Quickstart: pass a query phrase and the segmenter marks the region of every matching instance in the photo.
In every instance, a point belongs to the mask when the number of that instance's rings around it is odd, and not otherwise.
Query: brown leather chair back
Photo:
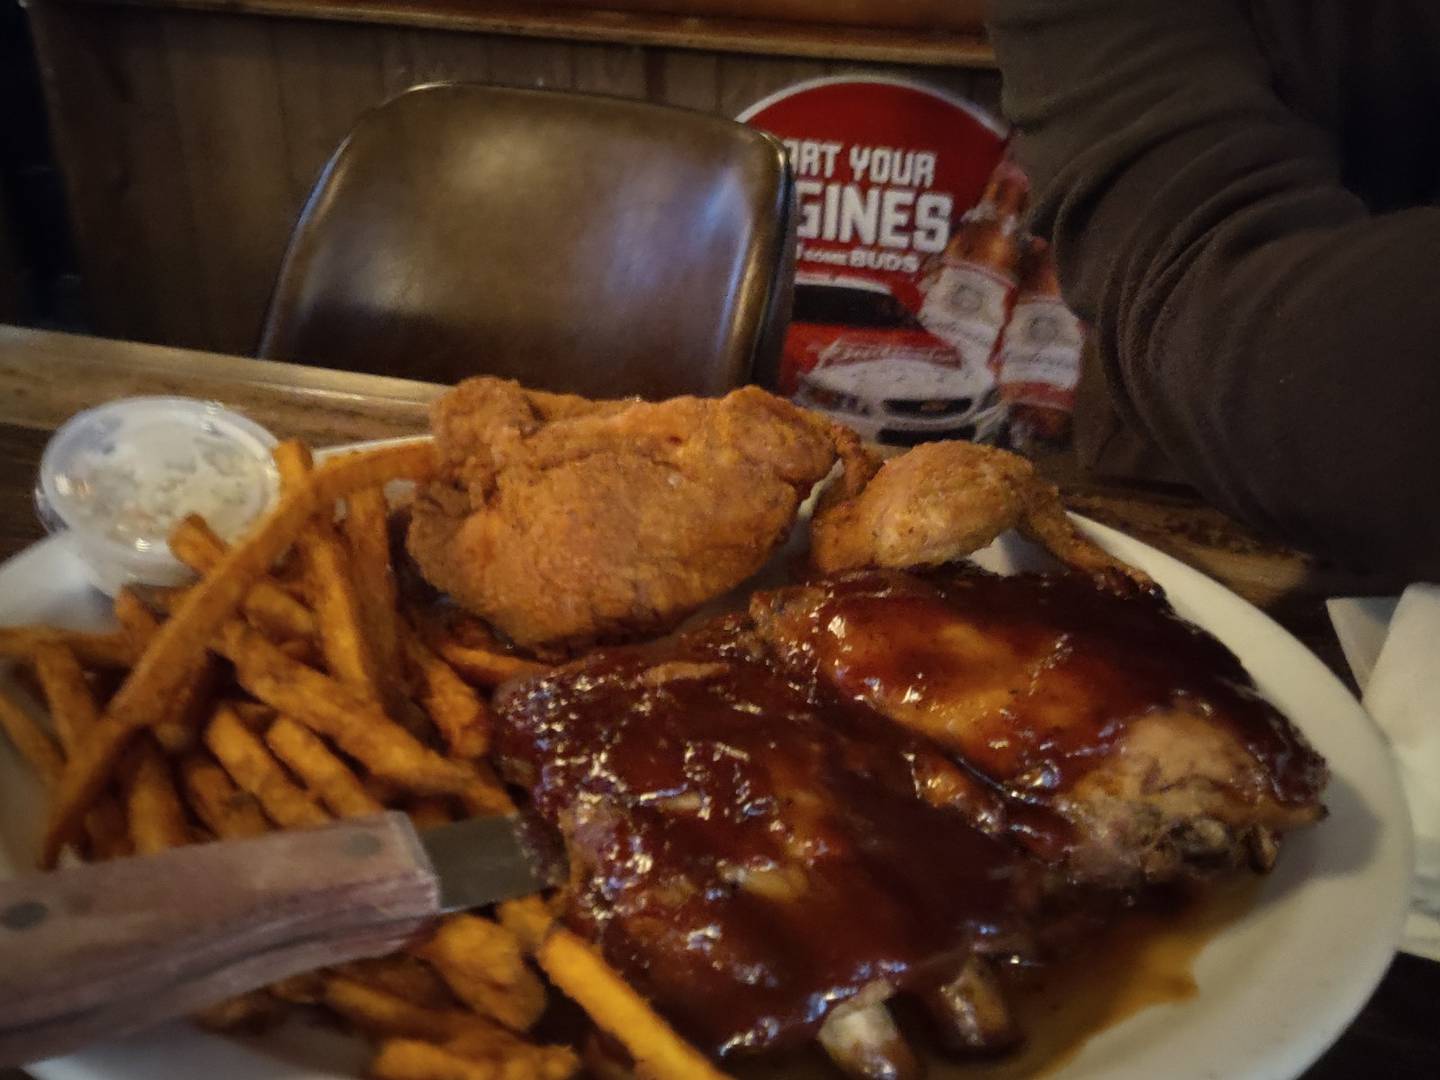
[[[588,95],[436,83],[407,91],[363,117],[332,158],[308,200],[285,256],[259,348],[262,357],[447,382],[481,372],[513,377],[531,386],[599,396],[713,394],[773,372],[788,312],[793,266],[792,185],[782,146],[767,135],[722,118],[680,109]]]

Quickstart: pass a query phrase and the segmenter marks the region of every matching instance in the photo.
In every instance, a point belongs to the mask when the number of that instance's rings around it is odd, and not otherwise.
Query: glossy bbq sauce
[[[1259,876],[1243,875],[1213,884],[1192,897],[1121,915],[1077,947],[1069,958],[1029,972],[1005,975],[1007,998],[1025,1038],[1019,1048],[999,1056],[962,1059],[940,1050],[925,1019],[902,1003],[896,1009],[903,1032],[926,1063],[928,1080],[1036,1080],[1056,1073],[1077,1057],[1094,1037],[1150,1007],[1184,1002],[1197,996],[1194,964],[1206,945],[1252,909],[1265,880]],[[743,1080],[835,1080],[838,1073],[818,1050],[777,1060],[738,1063],[730,1070]]]
[[[816,703],[760,662],[696,644],[679,648],[612,650],[509,693],[497,709],[497,751],[508,774],[531,788],[536,809],[565,833],[577,882],[568,917],[687,1036],[717,1055],[800,1046],[812,1039],[829,1008],[877,979],[898,987],[956,970],[971,947],[1002,954],[1026,950],[1026,925],[1039,909],[1043,867],[974,829],[955,811],[938,809],[916,797],[909,737],[892,725]]]
[[[1121,915],[1063,961],[1009,980],[1009,1000],[1026,1038],[1017,1052],[989,1062],[959,1063],[936,1058],[931,1078],[953,1077],[957,1080],[1030,1080],[1056,1072],[1078,1055],[1092,1038],[1150,1007],[1188,1001],[1199,993],[1194,974],[1195,962],[1208,943],[1252,908],[1264,883],[1260,876],[1245,874],[1210,884],[1197,895]]]
[[[933,1076],[1039,1076],[1071,1058],[1093,1034],[1152,1004],[1183,1000],[1195,992],[1190,963],[1206,941],[1247,906],[1256,886],[1225,888],[1168,911],[1112,916],[1119,894],[1086,894],[1008,841],[979,832],[985,799],[1003,797],[979,779],[1011,780],[1040,763],[1059,763],[1049,790],[1063,788],[1113,745],[1115,720],[1174,702],[1177,695],[1198,698],[1262,763],[1280,800],[1312,800],[1324,780],[1324,763],[1252,688],[1242,667],[1222,645],[1174,617],[1161,602],[1114,599],[1085,584],[954,573],[927,581],[906,575],[859,575],[759,597],[754,616],[769,645],[763,650],[743,619],[727,619],[678,641],[608,650],[506,691],[497,701],[496,750],[508,778],[530,790],[536,809],[566,835],[574,875],[567,918],[693,1042],[754,1076],[835,1075],[809,1045],[829,1009],[879,980],[900,990],[896,1011],[905,1019],[905,991],[946,980],[969,953],[1027,961],[1006,967],[1010,1003],[1026,1041],[1012,1056],[979,1065],[936,1055]],[[1042,656],[1028,695],[1006,693],[996,710],[1014,737],[993,736],[977,773],[961,769],[930,740],[879,716],[868,706],[918,705],[1012,681],[1018,662]],[[1006,795],[1007,832],[1028,829],[1063,847],[1067,828],[1041,805],[1024,805]],[[935,800],[934,786],[963,797]]]
[[[1276,801],[1293,804],[1313,801],[1325,780],[1325,765],[1283,716],[1259,695],[1238,659],[1213,637],[1176,616],[1162,598],[1111,594],[1076,576],[995,575],[976,569],[946,568],[923,577],[893,572],[864,572],[758,595],[753,608],[766,634],[791,664],[817,673],[847,695],[897,717],[960,754],[985,775],[1019,793],[1027,788],[1050,795],[1067,789],[1105,757],[1130,720],[1155,710],[1181,707],[1203,712],[1208,723],[1228,729],[1257,761]]]

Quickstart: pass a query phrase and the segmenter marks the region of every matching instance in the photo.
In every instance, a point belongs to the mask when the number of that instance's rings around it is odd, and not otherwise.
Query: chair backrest
[[[786,322],[793,274],[792,184],[783,149],[774,138],[726,119],[681,109],[581,94],[438,83],[409,90],[364,116],[331,159],[307,202],[285,256],[259,348],[262,357],[445,382],[481,372],[514,377],[532,386],[598,396],[712,394],[773,372]]]

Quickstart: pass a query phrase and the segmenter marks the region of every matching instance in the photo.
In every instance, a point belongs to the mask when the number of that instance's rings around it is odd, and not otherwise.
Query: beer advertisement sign
[[[881,442],[903,446],[950,437],[1011,444],[1033,434],[1051,441],[1065,437],[1078,367],[1081,329],[1057,296],[1040,292],[1054,282],[1046,251],[1020,231],[1029,185],[1006,154],[1006,127],[970,103],[917,84],[876,77],[835,77],[802,82],[754,104],[739,117],[782,140],[795,174],[797,235],[795,303],[779,374],[779,390]]]

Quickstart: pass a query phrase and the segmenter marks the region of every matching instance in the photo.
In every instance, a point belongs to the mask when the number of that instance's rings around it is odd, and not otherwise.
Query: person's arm
[[[1376,217],[1341,184],[1336,142],[1331,133],[1289,110],[1278,98],[1239,0],[993,0],[992,33],[1005,85],[1005,110],[1020,132],[1017,151],[1035,186],[1035,229],[1052,240],[1067,300],[1095,327],[1108,381],[1127,419],[1152,438],[1197,486],[1234,514],[1301,545],[1376,569],[1424,576],[1440,574],[1440,210],[1426,207]],[[1432,138],[1433,132],[1401,132],[1395,138]]]

